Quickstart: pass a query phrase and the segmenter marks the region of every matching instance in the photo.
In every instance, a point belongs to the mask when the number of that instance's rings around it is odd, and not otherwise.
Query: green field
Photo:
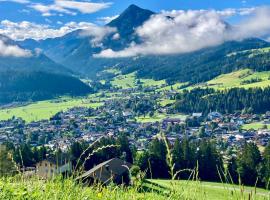
[[[254,130],[262,129],[262,128],[266,125],[261,122],[255,122],[257,123],[245,124],[242,126],[242,129],[249,130],[253,129]],[[270,131],[270,125],[267,125],[267,127]]]
[[[140,80],[141,83],[143,87],[160,87],[166,84],[165,80],[161,80],[157,81],[152,79],[139,79],[136,78],[136,72],[134,72],[129,74],[123,75],[119,75],[114,78],[111,82],[112,85],[116,87],[119,87],[123,89],[134,88],[137,86],[136,83],[139,80]]]
[[[259,87],[263,88],[269,86],[270,86],[270,81],[269,79],[270,75],[270,71],[262,72],[252,72],[252,71],[248,69],[244,69],[227,74],[223,74],[217,77],[216,78],[205,83],[190,87],[187,89],[192,89],[197,87],[206,88],[206,87],[221,90],[225,89],[238,87],[247,89],[250,88]],[[259,82],[248,84],[241,84],[241,82],[246,81],[252,79],[261,79],[261,81]]]
[[[238,185],[227,184],[207,182],[191,181],[179,181],[157,180],[152,180],[150,181],[161,186],[167,189],[173,189],[181,192],[184,197],[188,195],[190,199],[196,199],[219,200],[226,200],[233,199],[231,200],[244,199],[249,199],[249,194],[251,199],[262,200],[266,200],[270,198],[270,192],[266,190],[250,187],[242,187]]]
[[[166,84],[165,80],[161,80],[157,81],[152,79],[140,79],[142,83],[143,86],[146,87],[160,87]]]
[[[178,91],[182,90],[179,88],[181,87],[187,84],[188,83],[174,83],[176,84],[166,86],[164,87],[159,88],[157,91],[170,91],[172,89]]]
[[[13,116],[20,117],[26,121],[27,122],[37,121],[39,120],[48,119],[57,113],[57,112],[64,111],[73,107],[90,107],[95,108],[100,106],[104,104],[102,103],[93,103],[88,99],[81,99],[63,98],[63,99],[47,101],[41,101],[36,103],[30,104],[26,106],[0,110],[0,120],[4,120],[11,119]]]
[[[247,53],[248,55],[248,57],[252,57],[256,55],[267,53],[269,53],[270,51],[270,47],[266,47],[266,48],[253,49],[241,51],[231,53],[227,55],[228,57],[233,56],[237,56],[238,54],[242,54]]]
[[[163,99],[159,102],[162,107],[164,107],[170,104],[176,103],[174,102],[177,100]]]
[[[161,121],[166,118],[173,118],[184,119],[188,116],[184,115],[180,115],[182,114],[176,115],[178,114],[174,115],[170,115],[162,114],[155,113],[154,116],[151,117],[148,115],[144,117],[142,116],[136,118],[137,121],[141,123],[153,123],[159,121],[157,122]]]
[[[135,86],[135,73],[136,72],[124,75],[119,75],[114,78],[111,82],[112,85],[116,87],[119,87],[123,89],[134,88]]]

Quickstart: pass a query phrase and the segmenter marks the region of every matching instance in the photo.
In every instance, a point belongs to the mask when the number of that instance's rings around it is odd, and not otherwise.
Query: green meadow
[[[177,191],[181,193],[183,197],[189,197],[189,199],[196,199],[219,200],[243,200],[248,199],[265,200],[270,198],[270,192],[266,190],[252,187],[246,187],[237,185],[218,183],[211,182],[189,181],[184,180],[180,181],[156,180],[149,181],[164,187],[164,190],[172,189]]]
[[[0,112],[0,120],[4,120],[11,119],[13,116],[20,117],[26,121],[27,122],[37,121],[39,120],[48,119],[57,113],[74,107],[88,107],[95,108],[103,105],[104,104],[100,102],[94,103],[88,99],[78,99],[66,98],[62,98],[58,100],[42,101],[30,104],[26,106],[12,108],[6,109],[1,109]]]
[[[119,87],[123,89],[133,88],[137,86],[137,81],[140,80],[141,83],[143,87],[160,87],[166,84],[165,80],[158,80],[158,81],[153,79],[137,79],[136,76],[136,72],[134,72],[132,73],[123,75],[119,75],[119,73],[111,82],[111,84],[116,87]]]
[[[242,129],[249,130],[253,129],[254,130],[262,129],[265,125],[266,124],[264,124],[261,122],[254,122],[256,123],[244,124],[242,127]],[[268,129],[270,130],[270,125],[266,125]]]
[[[114,78],[111,82],[112,85],[116,87],[119,87],[123,89],[134,88],[135,86],[135,81],[136,81],[135,77],[135,73],[136,72],[124,75],[119,75]]]
[[[259,87],[263,88],[269,86],[270,86],[270,81],[269,79],[270,75],[270,71],[262,72],[252,72],[254,71],[247,69],[243,69],[245,70],[241,70],[226,74],[223,74],[205,83],[194,86],[189,87],[188,89],[192,89],[198,87],[204,88],[208,87],[209,88],[213,88],[218,90],[222,90],[232,88],[238,87],[239,88],[247,88],[245,89]],[[251,79],[260,79],[260,81],[254,83],[246,84],[242,84],[243,81],[253,80]]]
[[[144,123],[153,123],[159,121],[157,122],[161,121],[166,118],[172,118],[183,119],[183,120],[188,116],[179,114],[178,115],[176,114],[168,115],[170,114],[163,114],[155,113],[154,116],[150,116],[152,117],[148,116],[150,115],[142,116],[136,118],[137,122]]]

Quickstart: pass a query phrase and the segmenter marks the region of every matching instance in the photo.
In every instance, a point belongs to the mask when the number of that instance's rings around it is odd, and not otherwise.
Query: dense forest
[[[264,113],[270,110],[270,87],[264,89],[258,88],[249,89],[235,88],[231,89],[222,91],[216,91],[213,89],[195,89],[190,91],[186,90],[176,96],[176,100],[175,109],[180,112],[188,113],[197,112],[202,112],[205,114],[211,111],[218,111],[224,113],[232,113],[236,112],[251,113]]]
[[[20,102],[25,101],[34,101],[48,99],[61,95],[66,95],[66,94],[74,96],[83,95],[93,92],[91,88],[76,78],[71,76],[51,73],[43,72],[37,72],[7,71],[0,73],[0,103]]]

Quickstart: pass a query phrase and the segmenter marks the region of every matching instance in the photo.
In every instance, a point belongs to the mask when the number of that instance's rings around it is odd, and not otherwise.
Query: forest
[[[258,114],[263,113],[270,110],[270,87],[264,88],[266,89],[256,88],[245,89],[239,88],[235,88],[222,91],[216,91],[213,89],[199,89],[201,88],[190,90],[192,91],[185,90],[181,93],[177,94],[176,98],[175,109],[180,112],[188,113],[197,112],[201,112],[205,114],[209,113],[211,111],[218,111],[224,113],[233,113],[237,112],[248,113],[254,113]]]
[[[71,76],[53,73],[49,73],[40,71],[34,71],[30,72],[24,71],[8,71],[0,73],[0,104],[15,102],[32,101],[44,100],[49,99],[62,95],[67,95],[76,96],[85,95],[92,92],[91,88],[76,78]]]

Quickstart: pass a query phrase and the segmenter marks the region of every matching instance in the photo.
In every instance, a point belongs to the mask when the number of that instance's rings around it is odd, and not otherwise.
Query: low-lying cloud
[[[25,50],[16,45],[11,45],[7,44],[6,45],[4,41],[0,40],[0,56],[3,57],[31,57],[32,55],[30,51],[29,50]]]
[[[10,37],[10,38],[14,40],[18,40],[33,39],[38,40],[50,38],[60,37],[66,34],[79,29],[86,30],[84,33],[86,35],[90,35],[94,37],[93,41],[100,41],[104,36],[108,34],[108,32],[114,31],[114,28],[113,30],[109,28],[105,27],[98,26],[92,23],[86,22],[79,22],[81,23],[74,22],[70,22],[63,25],[63,26],[59,28],[55,28],[48,26],[50,25],[38,24],[26,21],[18,22],[13,22],[8,20],[4,20],[0,22],[0,34],[6,35]]]
[[[113,33],[117,32],[117,29],[112,27],[105,26],[103,27],[95,25],[90,26],[82,31],[80,34],[83,37],[91,37],[91,44],[94,46],[100,46],[102,42],[103,38]]]
[[[256,8],[236,10],[226,10],[222,11],[208,10],[200,10],[178,11],[164,12],[153,16],[139,28],[137,28],[135,33],[140,37],[143,42],[139,44],[133,42],[126,49],[119,51],[114,51],[111,49],[105,49],[99,54],[93,56],[97,57],[104,57],[108,58],[123,57],[129,57],[141,55],[161,55],[183,53],[195,51],[204,48],[218,45],[230,40],[241,40],[252,37],[263,37],[270,33],[270,25],[269,21],[270,17],[270,7],[259,7],[261,8]],[[247,16],[242,22],[236,25],[231,26],[224,21],[226,18],[235,15]]]

